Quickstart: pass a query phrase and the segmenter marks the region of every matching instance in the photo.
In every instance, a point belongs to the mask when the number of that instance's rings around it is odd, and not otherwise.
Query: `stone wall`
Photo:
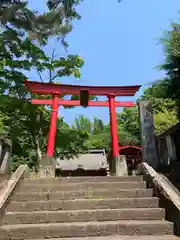
[[[180,236],[180,193],[178,189],[163,175],[158,173],[150,166],[146,163],[142,163],[141,166],[141,170],[143,174],[149,188],[153,188],[154,196],[158,197],[160,200],[160,207],[164,208],[166,211],[166,219],[174,223],[174,230],[176,235]]]

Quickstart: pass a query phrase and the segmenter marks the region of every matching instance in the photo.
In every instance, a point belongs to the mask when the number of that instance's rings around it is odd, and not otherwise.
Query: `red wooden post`
[[[109,102],[110,118],[111,135],[112,150],[113,158],[114,161],[116,161],[119,156],[119,147],[118,140],[117,125],[116,114],[115,99],[115,95],[109,95]]]
[[[58,113],[58,100],[59,100],[57,95],[54,95],[52,101],[52,108],[51,113],[50,126],[48,138],[47,151],[47,156],[49,157],[53,157],[54,151],[55,142],[56,132],[56,124]]]

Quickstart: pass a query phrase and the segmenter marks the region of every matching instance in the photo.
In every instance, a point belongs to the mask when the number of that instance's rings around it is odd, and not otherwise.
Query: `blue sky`
[[[68,54],[78,54],[84,59],[85,64],[82,70],[82,75],[80,81],[71,77],[63,79],[63,83],[68,83],[86,85],[133,85],[141,84],[144,88],[151,82],[162,77],[165,73],[157,71],[155,67],[163,62],[163,51],[162,46],[158,44],[158,40],[162,35],[164,30],[169,28],[170,24],[173,20],[179,20],[178,11],[180,8],[179,0],[123,0],[120,4],[115,0],[86,0],[77,7],[78,11],[83,18],[79,21],[75,21],[73,30],[67,38],[69,45]],[[108,108],[94,108],[90,107],[86,109],[79,107],[69,110],[60,107],[59,113],[69,124],[73,123],[75,117],[82,114],[92,119],[97,116],[107,122],[109,121],[109,113]],[[56,47],[57,54],[62,56],[66,53],[60,43],[52,41],[47,48],[48,53],[52,52],[52,48]],[[45,0],[30,0],[29,4],[32,8],[43,12],[45,9]],[[38,81],[36,73],[32,72],[29,75],[29,79]],[[135,100],[135,98],[127,98],[130,100]],[[139,96],[142,90],[136,95]],[[122,109],[117,109],[118,113]]]

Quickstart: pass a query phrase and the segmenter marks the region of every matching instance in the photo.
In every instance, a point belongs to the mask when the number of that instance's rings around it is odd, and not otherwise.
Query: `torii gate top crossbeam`
[[[31,92],[46,95],[52,94],[56,94],[61,95],[59,94],[79,95],[82,90],[87,90],[89,93],[89,95],[104,96],[110,95],[121,96],[134,96],[141,86],[140,85],[130,86],[83,86],[75,85],[59,84],[47,83],[43,83],[32,81],[25,81],[25,84],[27,87]]]

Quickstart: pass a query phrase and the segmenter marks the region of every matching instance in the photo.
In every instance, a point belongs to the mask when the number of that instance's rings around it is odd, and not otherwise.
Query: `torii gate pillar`
[[[118,138],[117,125],[116,114],[115,99],[115,95],[109,95],[109,105],[110,119],[111,135],[112,153],[114,162],[115,160],[116,162],[119,156],[119,149]]]
[[[119,144],[118,137],[117,121],[116,114],[115,95],[111,94],[108,96],[109,100],[109,108],[110,118],[111,136],[112,151],[111,166],[111,174],[117,176],[124,176],[128,175],[127,163],[126,160],[125,156],[121,155],[120,154]]]
[[[59,99],[57,95],[53,95],[52,102],[52,106],[51,115],[50,124],[48,140],[47,147],[47,156],[49,157],[53,157],[54,153],[55,144],[56,132],[56,125],[58,114],[58,101]]]

